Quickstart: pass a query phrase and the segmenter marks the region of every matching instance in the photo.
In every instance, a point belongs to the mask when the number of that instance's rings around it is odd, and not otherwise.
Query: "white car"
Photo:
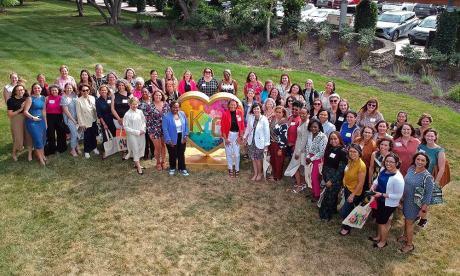
[[[328,15],[331,14],[340,16],[340,10],[332,9],[317,9],[314,11],[309,15],[304,18],[302,18],[302,21],[312,20],[316,23],[327,21]]]
[[[413,11],[415,6],[415,3],[410,3],[404,2],[402,3],[383,3],[382,8],[382,12],[391,11]]]
[[[314,12],[314,11],[318,9],[311,3],[308,4],[303,6],[301,10],[301,20],[302,22],[306,22],[308,16]]]

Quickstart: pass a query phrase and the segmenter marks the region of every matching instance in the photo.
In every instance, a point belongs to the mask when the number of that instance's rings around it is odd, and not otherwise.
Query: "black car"
[[[436,5],[430,4],[416,4],[413,10],[418,18],[424,18],[432,15],[436,15],[438,13],[438,9]]]

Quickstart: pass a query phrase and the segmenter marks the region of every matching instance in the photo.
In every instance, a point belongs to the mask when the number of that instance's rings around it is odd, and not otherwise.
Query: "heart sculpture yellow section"
[[[189,140],[198,150],[207,155],[215,151],[223,146],[223,139],[221,138],[220,123],[222,115],[227,109],[228,101],[231,99],[238,101],[239,108],[242,108],[242,103],[235,95],[224,92],[217,93],[210,97],[203,93],[198,91],[192,91],[184,93],[177,101],[180,103],[181,109],[186,115],[189,123],[189,127],[190,131],[189,136]]]

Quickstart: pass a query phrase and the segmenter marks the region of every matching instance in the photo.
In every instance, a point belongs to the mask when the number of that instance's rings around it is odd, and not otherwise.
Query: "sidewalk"
[[[156,8],[153,6],[146,5],[145,11],[139,14],[142,14],[152,16],[158,16],[162,17],[164,16],[162,12],[158,12]],[[127,2],[122,2],[121,7],[122,10],[125,11],[135,13],[137,13],[137,8],[135,7],[129,7]],[[105,7],[104,1],[102,0],[95,0],[96,4],[100,6]],[[83,0],[83,4],[87,4],[87,0]]]

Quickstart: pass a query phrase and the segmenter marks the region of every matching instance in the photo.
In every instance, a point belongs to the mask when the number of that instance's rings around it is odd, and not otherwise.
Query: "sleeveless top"
[[[234,85],[233,81],[229,84],[225,84],[227,83],[222,82],[221,87],[221,92],[225,92],[233,94],[235,94]]]

